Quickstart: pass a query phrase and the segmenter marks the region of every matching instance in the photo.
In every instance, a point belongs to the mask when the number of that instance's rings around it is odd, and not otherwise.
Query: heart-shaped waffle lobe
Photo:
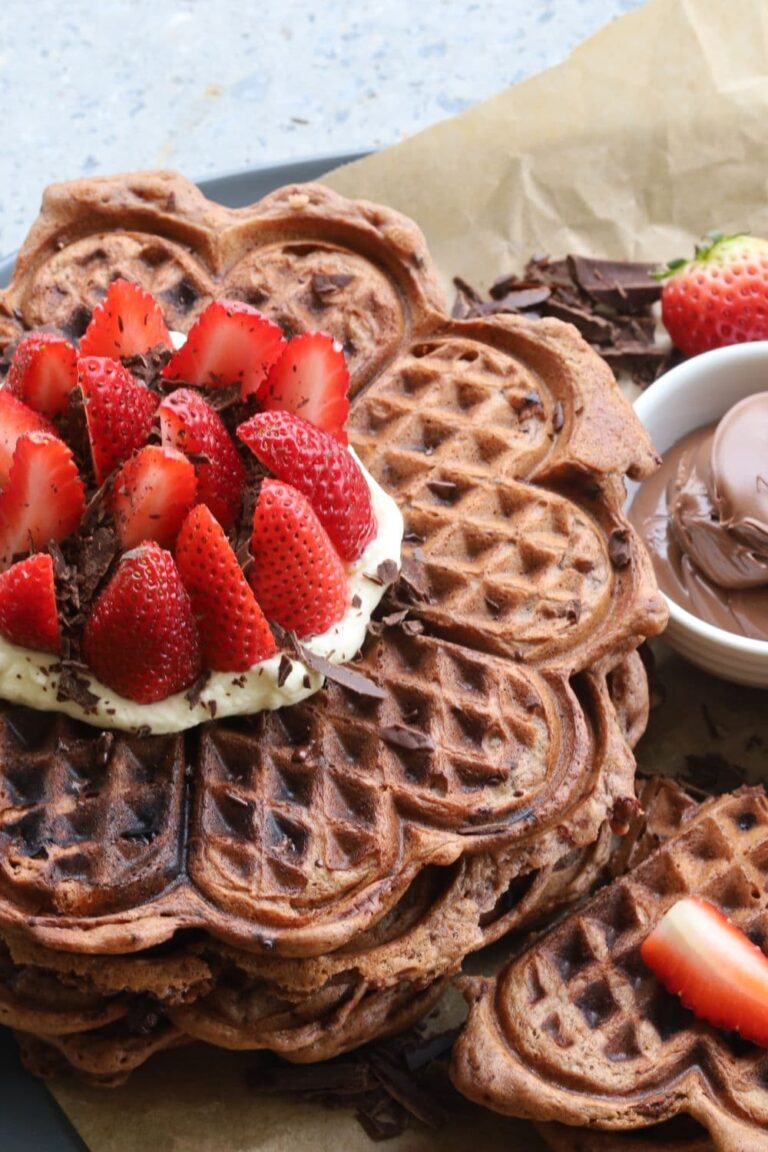
[[[77,1044],[17,1008],[29,1061],[39,1071],[52,1056],[105,1083],[155,1050],[193,1036],[230,1047],[270,1047],[300,1061],[331,1055],[418,1019],[468,953],[586,892],[606,861],[613,827],[624,830],[634,805],[634,746],[647,721],[647,682],[635,648],[664,625],[665,613],[647,558],[622,513],[624,475],[643,476],[655,466],[653,450],[605,365],[568,325],[503,317],[460,321],[446,316],[421,232],[400,214],[310,185],[284,188],[246,210],[210,204],[191,184],[169,172],[54,185],[22,250],[11,285],[0,297],[0,340],[10,342],[27,329],[50,324],[76,340],[113,279],[134,280],[157,297],[169,326],[185,331],[215,297],[245,301],[279,322],[287,336],[321,328],[344,346],[351,373],[349,439],[372,474],[397,501],[405,520],[404,571],[351,676],[336,672],[321,693],[289,708],[168,737],[102,733],[76,721],[8,706],[0,718],[0,927],[9,947],[11,980],[30,968],[87,991],[82,1011],[121,1013],[78,1032]],[[139,1038],[133,1018],[149,1000],[156,1022]],[[204,934],[191,949],[183,930]]]
[[[763,945],[768,937],[768,801],[762,789],[744,789],[688,810],[677,833],[631,871],[540,938],[497,977],[479,988],[467,1025],[454,1054],[453,1077],[461,1092],[499,1111],[530,1118],[619,1130],[639,1128],[686,1113],[708,1129],[717,1148],[768,1148],[768,1061],[765,1050],[698,1020],[665,990],[640,957],[640,945],[670,907],[686,895],[698,895],[718,905],[754,941]]]

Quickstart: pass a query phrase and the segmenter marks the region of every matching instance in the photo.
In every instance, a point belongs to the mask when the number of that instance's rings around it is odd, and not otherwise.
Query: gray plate
[[[0,1027],[0,1149],[4,1152],[86,1152],[86,1148],[41,1082],[24,1071],[19,1062],[14,1042],[9,1032]],[[205,196],[231,207],[244,207],[284,184],[316,179],[331,168],[358,158],[358,153],[317,158],[230,175],[199,183]],[[0,287],[7,286],[13,267],[13,256],[0,262]]]

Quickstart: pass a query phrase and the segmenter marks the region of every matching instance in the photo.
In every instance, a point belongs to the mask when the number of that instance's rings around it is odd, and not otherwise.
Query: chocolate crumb
[[[81,675],[68,663],[62,662],[58,685],[57,700],[61,701],[72,700],[83,708],[86,712],[90,712],[98,705],[100,698],[90,690],[88,680]]]
[[[387,559],[377,566],[375,577],[368,577],[383,585],[389,585],[394,583],[398,580],[399,571],[397,563],[391,559]]]
[[[287,655],[283,653],[280,660],[278,672],[277,684],[279,688],[282,688],[286,682],[293,668],[293,663]]]
[[[628,566],[631,560],[631,549],[629,539],[629,531],[626,529],[614,529],[610,535],[608,543],[608,550],[610,559],[615,568],[622,569]]]
[[[632,823],[640,814],[642,810],[640,803],[635,796],[617,798],[611,811],[610,822],[612,832],[616,835],[622,836],[628,832]]]
[[[332,274],[314,273],[311,280],[311,287],[313,294],[323,302],[328,298],[333,298],[341,290],[354,281],[354,275],[341,273]]]
[[[187,690],[185,694],[185,699],[189,702],[190,708],[194,708],[199,704],[202,694],[210,679],[210,670],[204,670],[197,678]]]

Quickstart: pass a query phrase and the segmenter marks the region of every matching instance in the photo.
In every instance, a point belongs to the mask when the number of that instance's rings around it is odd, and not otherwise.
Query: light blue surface
[[[284,0],[269,4],[231,0],[0,0],[0,255],[17,247],[37,212],[43,187],[54,180],[131,169],[173,166],[194,179],[318,154],[364,150],[393,143],[561,60],[596,28],[643,4],[643,0],[371,0]]]

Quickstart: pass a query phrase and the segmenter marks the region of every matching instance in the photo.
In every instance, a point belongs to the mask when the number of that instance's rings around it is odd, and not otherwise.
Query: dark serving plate
[[[0,1028],[0,1149],[4,1152],[86,1152],[86,1148],[42,1082],[25,1072],[20,1064],[12,1036],[7,1030]],[[359,153],[322,157],[242,172],[200,182],[200,187],[206,196],[230,207],[244,207],[284,184],[314,180],[334,167],[358,158]],[[15,260],[12,256],[0,262],[0,287],[7,286]]]

